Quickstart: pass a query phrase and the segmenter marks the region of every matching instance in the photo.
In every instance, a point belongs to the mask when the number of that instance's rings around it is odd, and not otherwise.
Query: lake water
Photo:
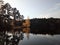
[[[32,34],[30,33],[28,34],[25,33],[23,34],[24,36],[23,40],[20,40],[18,45],[60,45],[60,35],[51,35],[45,34],[47,35],[37,34]]]
[[[4,44],[5,45],[5,42],[6,42],[7,45],[10,45],[10,44],[13,45],[14,44],[14,45],[60,45],[60,34],[58,35],[58,34],[55,34],[55,35],[48,35],[48,34],[38,34],[38,33],[36,34],[36,33],[31,33],[29,28],[23,30],[22,32],[20,31],[20,33],[18,33],[19,31],[15,33],[13,37],[13,34],[7,33],[12,36],[10,38],[8,38],[9,36],[5,35],[5,36],[2,33],[0,34],[0,44],[3,45],[1,42],[3,42]],[[4,42],[4,39],[5,39],[5,42]],[[2,38],[3,40],[1,41]],[[19,41],[17,41],[19,39]],[[24,31],[25,31],[25,34]],[[11,40],[11,39],[13,39]],[[29,29],[29,30],[28,29]],[[2,35],[1,34],[2,34]],[[17,34],[17,35],[16,34]],[[3,36],[2,35],[3,35]],[[19,36],[20,36],[20,37]],[[13,38],[14,37],[14,38]],[[19,37],[19,38],[18,37]],[[6,38],[6,39],[5,39]],[[16,40],[17,39],[17,40]]]

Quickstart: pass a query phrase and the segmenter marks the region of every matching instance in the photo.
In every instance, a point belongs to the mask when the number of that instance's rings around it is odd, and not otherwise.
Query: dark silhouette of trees
[[[22,14],[21,16],[19,10],[16,9],[18,8],[12,8],[10,4],[8,3],[6,3],[6,4],[2,6],[0,10],[1,10],[0,13],[0,26],[1,30],[11,30],[12,26],[11,24],[13,21],[15,25],[21,26],[23,21],[24,16]]]
[[[39,33],[48,34],[46,33],[51,34],[60,34],[60,18],[51,18],[45,19],[47,18],[40,18],[42,19],[34,18],[36,19],[32,19],[30,20],[31,24],[30,29],[31,27],[31,32],[34,33],[32,32],[37,33]]]

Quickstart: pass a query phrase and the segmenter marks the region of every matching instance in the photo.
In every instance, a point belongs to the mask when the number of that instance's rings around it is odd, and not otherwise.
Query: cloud
[[[56,3],[53,7],[48,10],[43,14],[42,13],[43,17],[50,18],[48,17],[60,18],[60,3]]]
[[[42,14],[41,15],[40,17],[44,18],[48,18],[52,17],[56,18],[60,18],[60,10],[58,10],[56,11],[50,12]]]
[[[51,17],[56,18],[60,18],[60,3],[56,3],[53,7],[49,9],[42,14],[38,15],[37,18],[50,18]]]
[[[60,6],[60,3],[57,3],[56,6]]]
[[[53,12],[59,10],[60,10],[60,3],[56,3],[53,7],[52,5],[52,8],[49,9],[48,12]]]

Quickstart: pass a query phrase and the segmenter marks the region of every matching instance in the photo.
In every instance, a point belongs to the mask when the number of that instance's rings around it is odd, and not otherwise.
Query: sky
[[[25,20],[29,15],[30,20],[32,18],[48,18],[52,17],[56,18],[60,18],[60,0],[4,0],[4,3],[9,3],[13,8],[16,7],[19,11],[21,15],[24,15]]]

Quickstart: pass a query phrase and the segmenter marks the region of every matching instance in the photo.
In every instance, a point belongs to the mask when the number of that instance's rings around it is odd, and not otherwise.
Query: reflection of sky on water
[[[33,34],[29,34],[29,38],[28,40],[25,33],[24,35],[24,39],[18,43],[20,44],[18,45],[60,45],[60,35],[52,35],[54,36],[50,35],[44,35],[40,34],[42,35],[38,34],[37,35]]]

